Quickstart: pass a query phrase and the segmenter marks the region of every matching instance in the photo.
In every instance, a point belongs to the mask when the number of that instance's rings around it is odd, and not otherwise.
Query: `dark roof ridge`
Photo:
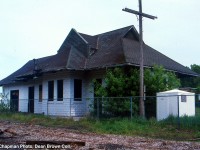
[[[138,34],[136,35],[139,36],[139,34],[135,27],[132,25],[133,26],[129,26],[131,27],[123,36],[124,38],[126,34],[132,30],[136,31],[134,32]]]
[[[129,30],[133,27],[135,26],[131,25],[129,26],[128,26],[120,28],[110,31],[109,31],[102,33],[94,35],[94,36],[98,36],[110,33],[115,32],[119,30],[120,30],[124,29],[129,28]]]
[[[96,35],[91,35],[79,32],[77,32],[81,35],[90,36],[90,37],[94,37]]]
[[[96,46],[98,38],[98,36],[94,35],[94,36],[83,33],[80,33],[79,31],[79,33],[88,43],[92,48],[96,48],[98,46]]]
[[[80,32],[77,32],[73,27],[70,32],[73,30],[87,45],[88,43],[89,42],[78,33]]]

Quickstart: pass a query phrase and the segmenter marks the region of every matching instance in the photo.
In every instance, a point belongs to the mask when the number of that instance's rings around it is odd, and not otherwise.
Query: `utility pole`
[[[137,11],[127,8],[122,9],[123,11],[138,15],[139,17],[139,34],[140,50],[140,98],[139,103],[140,115],[141,117],[145,117],[145,113],[144,100],[144,67],[143,50],[143,25],[142,18],[145,17],[150,19],[154,19],[158,18],[155,16],[151,16],[153,15],[146,14],[142,12],[142,0],[138,0],[139,4],[139,11]]]

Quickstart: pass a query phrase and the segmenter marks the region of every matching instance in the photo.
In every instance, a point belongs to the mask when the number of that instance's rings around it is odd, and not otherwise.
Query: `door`
[[[11,90],[10,95],[10,110],[15,112],[19,111],[19,90]]]
[[[34,86],[30,87],[29,86],[28,97],[28,102],[29,100],[28,105],[28,112],[30,113],[34,113]]]

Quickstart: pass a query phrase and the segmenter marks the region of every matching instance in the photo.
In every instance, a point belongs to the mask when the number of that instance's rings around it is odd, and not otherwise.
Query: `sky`
[[[39,58],[55,54],[72,28],[76,29],[79,32],[91,35],[99,34],[105,32],[132,25],[138,30],[139,25],[138,18],[133,14],[122,11],[123,8],[127,7],[131,9],[138,10],[138,0],[0,0],[0,61],[1,67],[0,80],[4,78],[23,66],[26,62],[35,58]],[[192,64],[200,65],[199,53],[200,47],[200,14],[200,0],[142,0],[143,12],[159,17],[155,20],[143,18],[143,26],[144,42],[148,45],[185,66],[189,66]]]

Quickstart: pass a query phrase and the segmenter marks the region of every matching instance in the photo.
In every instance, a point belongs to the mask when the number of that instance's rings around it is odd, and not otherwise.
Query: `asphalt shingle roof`
[[[23,66],[18,70],[4,79],[0,81],[0,85],[11,84],[15,81],[21,79],[29,77],[33,77],[34,74],[35,64],[37,64],[37,71],[41,74],[47,72],[65,70],[69,69],[78,70],[90,70],[100,68],[117,66],[124,65],[128,65],[139,66],[140,55],[140,51],[138,37],[138,33],[134,27],[135,26],[130,26],[100,34],[93,36],[81,33],[76,32],[76,30],[72,29],[58,51],[58,53],[54,55],[41,58],[34,60],[29,61]],[[144,66],[151,67],[156,64],[161,65],[165,68],[172,71],[182,74],[194,76],[198,76],[198,74],[194,72],[166,56],[154,49],[145,44],[144,45]]]

